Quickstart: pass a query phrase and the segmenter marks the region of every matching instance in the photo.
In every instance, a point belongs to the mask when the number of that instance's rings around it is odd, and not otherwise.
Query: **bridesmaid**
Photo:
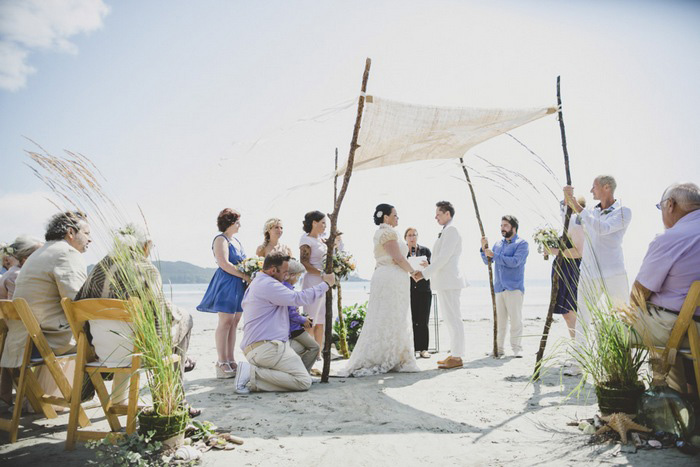
[[[264,233],[264,239],[263,244],[256,249],[256,256],[263,257],[272,252],[279,252],[294,258],[294,256],[290,247],[279,242],[280,239],[283,233],[283,225],[281,220],[277,218],[271,218],[265,222],[263,231]]]
[[[428,324],[432,301],[432,293],[429,280],[424,280],[416,281],[412,280],[410,294],[411,310],[413,326],[414,344],[414,350],[418,353],[421,358],[431,358],[428,352],[429,338],[429,329]],[[410,226],[405,232],[404,237],[408,247],[408,257],[414,257],[425,256],[430,264],[431,256],[431,251],[426,247],[422,246],[417,243],[418,237],[418,230]]]
[[[305,214],[303,226],[304,233],[300,240],[300,260],[306,270],[302,284],[302,289],[310,288],[322,282],[321,276],[325,257],[327,252],[327,247],[321,238],[326,229],[326,222],[325,215],[319,211],[312,211]],[[304,312],[313,322],[312,334],[319,347],[323,348],[325,317],[325,295],[304,308]]]
[[[222,379],[234,377],[237,366],[234,359],[234,352],[237,327],[241,317],[242,310],[241,303],[245,289],[244,282],[250,282],[251,278],[237,269],[235,265],[241,262],[246,256],[240,241],[233,236],[241,229],[240,213],[227,207],[218,214],[217,225],[220,232],[214,239],[212,247],[218,267],[197,310],[205,312],[218,313],[218,324],[215,335],[218,358],[216,365],[216,377]]]

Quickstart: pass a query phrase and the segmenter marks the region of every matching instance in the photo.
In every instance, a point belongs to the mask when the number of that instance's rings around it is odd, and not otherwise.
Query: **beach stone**
[[[653,439],[649,439],[648,442],[649,446],[650,446],[657,449],[661,449],[662,448],[662,444],[660,441]]]

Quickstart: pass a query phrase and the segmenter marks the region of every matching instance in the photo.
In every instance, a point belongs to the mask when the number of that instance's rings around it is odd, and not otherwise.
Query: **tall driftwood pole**
[[[543,357],[553,317],[553,312],[556,306],[556,300],[559,288],[559,275],[556,271],[562,271],[563,264],[565,259],[562,255],[563,248],[569,244],[568,237],[568,228],[572,211],[571,207],[567,203],[567,207],[561,243],[558,254],[554,260],[551,287],[550,304],[544,328],[536,358],[534,373],[534,378],[537,379],[540,375],[541,365],[541,361]],[[567,147],[560,89],[560,75],[557,78],[557,89],[558,117],[564,158],[565,170],[567,185],[571,185],[571,180],[568,151]]]
[[[346,360],[350,355],[347,342],[347,333],[345,328],[342,304],[342,287],[340,281],[336,282],[337,296],[337,305],[339,329],[339,346],[338,351]],[[338,148],[335,148],[335,166],[334,187],[334,207],[337,200],[337,181],[338,177],[337,173],[338,167]]]
[[[492,300],[493,318],[493,346],[492,355],[494,358],[499,356],[497,344],[497,315],[494,284],[493,281],[493,267],[491,258],[487,258],[487,262],[489,277],[489,282]],[[464,162],[463,158],[460,158],[460,163],[463,169],[471,194],[477,220],[482,237],[485,237],[485,233],[476,198],[474,189]]]
[[[335,239],[337,235],[337,219],[342,202],[345,196],[353,169],[355,151],[359,147],[357,144],[365,101],[365,96],[371,63],[371,59],[367,57],[361,87],[361,93],[358,100],[358,110],[349,152],[348,160],[341,189],[335,201],[333,212],[329,215],[331,223],[330,234],[326,241],[327,247],[327,255],[326,260],[325,273],[329,274],[333,272],[333,259]],[[332,306],[333,296],[330,289],[326,295],[326,317],[325,338],[324,347],[322,352],[324,361],[321,382],[327,383],[330,370],[331,355],[330,351],[332,338]]]

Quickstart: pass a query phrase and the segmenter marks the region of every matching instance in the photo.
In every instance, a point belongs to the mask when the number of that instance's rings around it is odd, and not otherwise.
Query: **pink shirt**
[[[636,280],[643,286],[652,292],[648,302],[673,311],[680,311],[692,282],[700,280],[700,208],[684,216],[672,227],[656,237],[650,244]],[[695,310],[695,316],[700,316],[700,307]]]

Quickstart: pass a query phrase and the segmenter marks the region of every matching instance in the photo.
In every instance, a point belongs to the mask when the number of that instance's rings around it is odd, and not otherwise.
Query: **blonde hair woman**
[[[279,242],[279,240],[283,233],[283,224],[280,218],[270,218],[265,222],[263,230],[264,236],[263,244],[257,247],[256,252],[256,256],[264,257],[273,252],[278,252],[289,256],[294,257],[291,248],[286,245]]]

